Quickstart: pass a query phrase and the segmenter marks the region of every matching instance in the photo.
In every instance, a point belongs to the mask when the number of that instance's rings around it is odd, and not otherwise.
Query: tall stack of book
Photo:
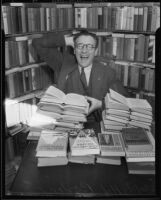
[[[115,94],[115,90],[114,92],[111,88],[109,93],[106,94],[104,102],[105,108],[102,113],[102,120],[101,125],[102,131],[114,131],[118,132],[123,129],[122,128],[126,126],[129,120],[129,118],[130,114],[128,105],[127,105],[121,101],[115,96],[112,94]],[[116,93],[119,95],[121,94]]]
[[[123,146],[122,147],[122,142],[121,138],[120,133],[110,133],[106,132],[108,133],[98,133],[98,139],[100,147],[100,155],[97,155],[96,158],[96,162],[99,163],[107,164],[120,165],[121,163],[121,159],[122,155],[123,157],[125,156],[125,152]]]
[[[122,128],[128,125],[136,127],[140,127],[151,130],[150,129],[152,122],[152,108],[151,106],[146,99],[128,98],[127,98],[111,89],[110,88],[110,93],[107,93],[105,99],[105,109],[102,113],[103,123],[104,127],[103,131],[108,131],[109,129],[115,129],[120,131]],[[115,128],[112,128],[112,122],[114,127]]]
[[[36,150],[36,156],[38,160],[37,166],[39,167],[48,166],[65,165],[68,163],[67,154],[68,135],[68,133],[64,132],[58,132],[50,130],[43,130],[41,133]]]
[[[84,96],[77,94],[73,93],[69,93],[66,95],[65,93],[53,86],[50,86],[46,91],[44,95],[40,100],[38,104],[38,110],[37,112],[51,117],[56,120],[55,121],[55,126],[57,127],[74,128],[78,128],[82,129],[83,127],[83,123],[87,121],[86,117],[88,112],[89,104],[85,98]]]
[[[95,162],[95,155],[97,155],[100,153],[100,149],[97,137],[95,131],[92,129],[84,129],[80,130],[77,130],[69,131],[69,143],[70,151],[68,155],[68,158],[69,162],[87,164],[94,164]]]
[[[129,173],[134,174],[155,174],[155,141],[153,136],[151,132],[150,131],[140,127],[127,127],[122,129],[122,142],[124,146],[125,152],[125,156]]]

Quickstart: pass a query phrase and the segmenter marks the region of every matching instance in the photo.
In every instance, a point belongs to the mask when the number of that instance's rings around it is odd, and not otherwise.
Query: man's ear
[[[96,48],[95,51],[95,56],[96,56],[98,52],[98,48]]]

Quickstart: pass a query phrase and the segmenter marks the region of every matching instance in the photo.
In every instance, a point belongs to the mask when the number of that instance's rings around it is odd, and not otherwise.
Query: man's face
[[[92,64],[94,58],[97,53],[98,48],[97,50],[95,47],[96,43],[93,37],[89,36],[85,36],[81,35],[83,36],[78,37],[76,41],[75,48],[75,53],[78,63],[81,67],[87,67]]]

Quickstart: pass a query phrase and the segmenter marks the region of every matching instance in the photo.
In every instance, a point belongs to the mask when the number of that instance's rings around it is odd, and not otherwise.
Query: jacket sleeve
[[[65,46],[65,42],[64,35],[59,33],[48,33],[43,36],[44,37],[38,38],[33,39],[32,44],[33,47],[42,61],[45,61],[57,74],[60,70],[62,65],[63,60],[63,56],[61,52],[58,49],[58,47]]]

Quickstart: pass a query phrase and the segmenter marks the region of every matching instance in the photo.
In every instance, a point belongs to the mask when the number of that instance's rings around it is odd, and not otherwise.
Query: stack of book
[[[41,133],[36,150],[36,156],[38,160],[37,166],[39,167],[48,166],[65,165],[68,163],[67,154],[68,137],[68,133],[64,132],[58,132],[50,130],[43,130]]]
[[[12,126],[11,126],[7,128],[7,131],[10,136],[13,136],[17,134],[22,132],[26,132],[29,131],[29,127],[27,125],[20,123],[17,124]]]
[[[130,100],[131,106],[130,119],[129,124],[133,126],[141,127],[146,129],[150,129],[152,122],[152,109],[151,105],[146,101],[148,100],[142,99],[133,99],[131,98]]]
[[[155,140],[151,132],[150,131],[140,127],[127,127],[122,129],[122,141],[124,146],[125,152],[125,156],[129,173],[141,174],[154,174],[155,172]]]
[[[102,114],[104,129],[106,130],[110,129],[115,129],[120,131],[123,127],[128,125],[136,127],[140,127],[151,130],[150,129],[152,122],[152,108],[151,106],[146,99],[128,98],[118,93],[111,89],[110,88],[110,93],[107,93],[105,97],[105,109]],[[113,123],[114,128],[111,126],[112,122]]]
[[[40,100],[38,104],[38,112],[45,115],[52,117],[55,121],[55,126],[58,127],[74,128],[78,128],[82,129],[83,127],[83,123],[87,121],[86,117],[88,112],[89,106],[89,104],[84,96],[79,94],[71,93],[66,94],[57,88],[53,86],[50,86],[46,91],[44,95]]]
[[[100,153],[100,149],[97,137],[95,131],[92,129],[84,129],[80,130],[76,130],[78,131],[72,130],[74,131],[69,131],[69,143],[70,151],[68,155],[68,158],[69,162],[79,163],[88,164],[94,164],[95,162],[95,155],[101,154]]]
[[[121,94],[117,93],[111,89],[110,88],[110,93],[107,93],[105,97],[104,102],[105,108],[102,113],[102,123],[101,125],[102,131],[110,131],[110,130],[119,132],[118,131],[122,130],[122,128],[126,126],[129,120],[130,113],[128,105],[118,98],[117,96],[121,96],[119,95]]]
[[[114,133],[110,133],[106,132],[108,133],[98,133],[98,139],[100,147],[100,155],[97,155],[96,158],[96,162],[99,163],[109,164],[120,165],[121,163],[121,159],[122,155],[123,157],[125,156],[125,152],[123,147],[122,144],[121,135],[122,134],[113,132]]]

